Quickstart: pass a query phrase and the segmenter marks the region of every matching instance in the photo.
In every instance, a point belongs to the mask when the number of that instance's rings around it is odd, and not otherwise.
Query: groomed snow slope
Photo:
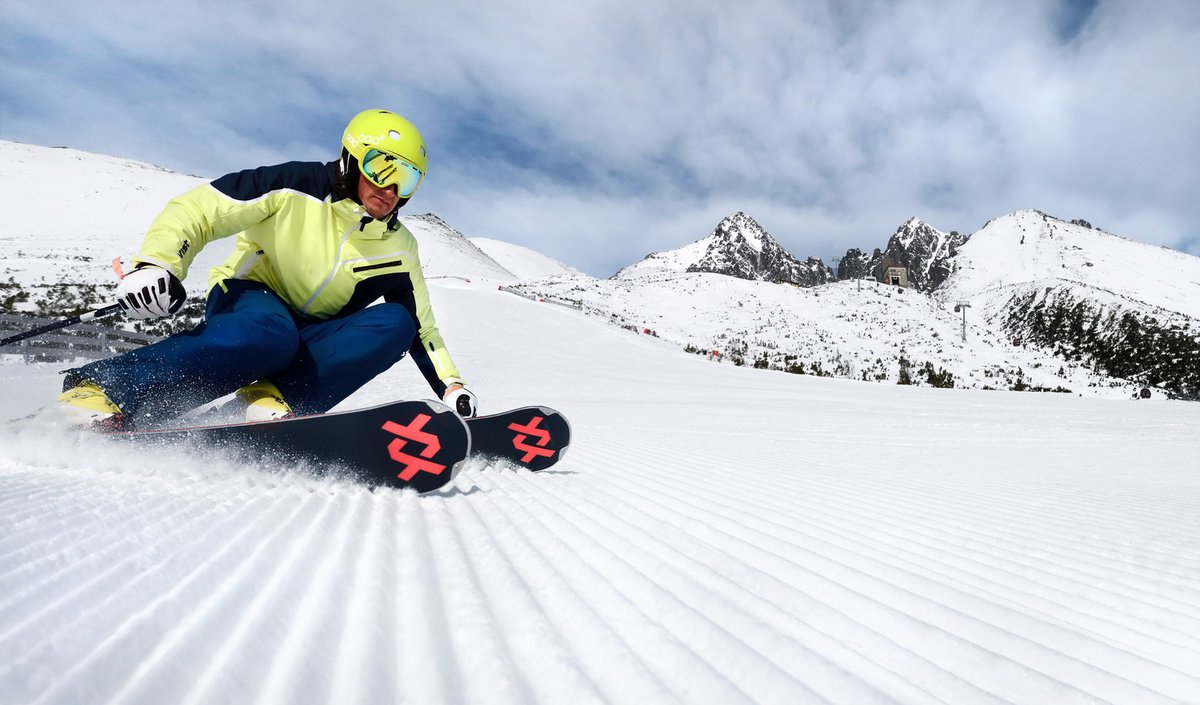
[[[568,310],[507,295],[488,284],[441,280],[431,287],[444,333],[487,410],[540,401],[568,413],[577,440],[562,464],[539,475],[476,463],[446,491],[426,496],[363,487],[294,470],[234,467],[227,461],[117,448],[44,430],[0,430],[0,702],[7,703],[844,703],[1159,703],[1200,701],[1200,438],[1200,404],[1089,399],[1060,395],[911,388],[766,372],[712,363]],[[6,417],[41,405],[53,393],[54,369],[9,361],[0,363]],[[406,361],[344,404],[359,406],[422,392],[414,366]]]

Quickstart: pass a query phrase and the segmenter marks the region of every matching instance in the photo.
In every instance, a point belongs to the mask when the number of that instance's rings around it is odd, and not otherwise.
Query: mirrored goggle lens
[[[393,185],[397,186],[397,194],[402,198],[411,196],[415,191],[422,178],[422,172],[407,161],[395,155],[375,149],[371,149],[365,155],[360,165],[362,173],[373,183],[381,188]]]

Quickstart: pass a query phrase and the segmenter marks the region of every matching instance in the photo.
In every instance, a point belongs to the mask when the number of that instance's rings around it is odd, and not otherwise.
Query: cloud
[[[1026,207],[1128,229],[1118,233],[1180,248],[1197,219],[1200,96],[1188,88],[1200,69],[1200,10],[1194,3],[1069,0],[1039,3],[905,1],[692,3],[579,0],[571,3],[426,1],[346,9],[306,0],[290,3],[249,2],[222,9],[113,2],[89,15],[65,4],[3,9],[6,37],[0,80],[0,137],[94,149],[207,175],[278,160],[333,158],[344,121],[362,107],[394,107],[420,125],[431,147],[431,173],[413,208],[434,210],[469,235],[497,237],[533,247],[592,273],[606,274],[652,251],[703,238],[723,215],[745,209],[799,256],[836,256],[849,247],[876,248],[908,217],[919,216],[942,229],[970,232],[996,216]]]

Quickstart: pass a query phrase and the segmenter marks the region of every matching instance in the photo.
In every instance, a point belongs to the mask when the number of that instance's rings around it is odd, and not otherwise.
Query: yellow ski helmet
[[[355,159],[362,174],[378,187],[397,186],[397,195],[404,200],[414,194],[423,179],[427,167],[426,150],[422,136],[414,125],[402,116],[386,110],[372,109],[358,113],[347,125],[342,140],[343,149]]]

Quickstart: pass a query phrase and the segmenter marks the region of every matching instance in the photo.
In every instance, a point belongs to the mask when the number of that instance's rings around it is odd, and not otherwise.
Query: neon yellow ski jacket
[[[134,261],[164,267],[183,280],[196,254],[212,241],[237,234],[233,252],[222,265],[210,269],[210,288],[233,278],[265,284],[295,311],[306,317],[323,320],[353,313],[380,299],[406,306],[419,329],[410,353],[439,398],[450,382],[461,382],[458,371],[446,349],[432,310],[413,234],[393,215],[388,223],[372,219],[356,201],[336,194],[337,163],[293,162],[229,174],[172,199],[152,224]]]

